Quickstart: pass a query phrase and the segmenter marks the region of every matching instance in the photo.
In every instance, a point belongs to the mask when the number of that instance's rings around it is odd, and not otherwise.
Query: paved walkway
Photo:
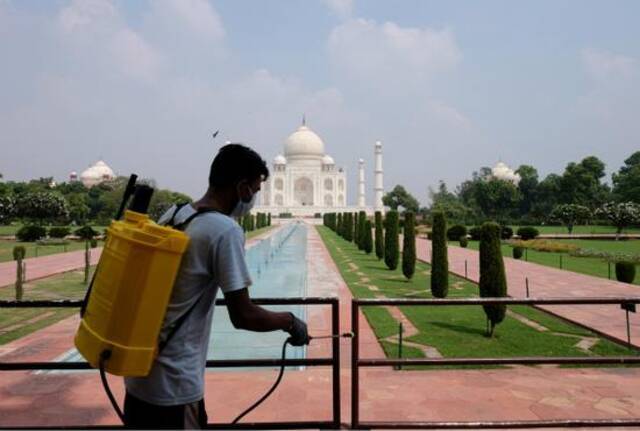
[[[606,279],[581,274],[505,257],[504,259],[508,286],[508,294],[513,297],[520,298],[526,297],[526,279],[528,279],[530,297],[537,298],[564,297],[640,297],[640,287]],[[625,312],[618,305],[590,305],[586,306],[565,305],[561,306],[549,306],[539,307],[566,319],[593,329],[601,333],[626,343],[627,338]],[[479,253],[474,250],[453,246],[448,246],[449,271],[465,277],[465,261],[467,268],[466,277],[475,282],[479,282]],[[630,328],[632,344],[640,347],[640,314],[630,312]],[[431,241],[420,238],[417,242],[417,254],[419,260],[431,262]]]
[[[84,267],[85,263],[85,250],[79,250],[70,252],[54,254],[46,256],[23,259],[26,266],[26,280],[29,281],[35,280]],[[0,263],[0,288],[14,284],[16,279],[16,261],[5,262]],[[97,263],[102,252],[102,248],[91,249],[91,264],[93,265]]]
[[[395,371],[391,369],[362,369],[360,398],[361,420],[399,421],[414,420],[504,420],[630,418],[640,416],[640,369],[570,369],[524,367],[515,369],[475,370]],[[4,372],[0,381],[0,426],[115,424],[117,420],[100,386],[99,377],[96,372],[61,374],[39,374],[19,372]],[[268,421],[329,420],[331,416],[331,372],[329,368],[314,368],[298,371],[287,371],[279,388],[267,401],[245,420],[250,421]],[[228,422],[264,393],[274,381],[276,370],[243,372],[218,371],[206,373],[206,395],[207,411],[212,422]],[[341,302],[341,333],[349,329],[350,293],[316,230],[310,227],[308,238],[307,272],[309,296],[339,295]],[[51,360],[71,347],[77,320],[69,319],[10,344],[17,349],[0,354],[1,361],[36,360]],[[342,421],[348,423],[350,416],[349,370],[350,340],[341,340],[342,352],[341,380],[342,388]],[[330,315],[326,307],[315,306],[309,309],[308,321],[311,334],[327,334],[330,327]],[[360,315],[362,357],[382,357],[383,353],[365,319]],[[309,357],[325,356],[329,350],[329,340],[312,343],[309,349]],[[112,388],[118,400],[122,400],[122,379],[111,377]]]

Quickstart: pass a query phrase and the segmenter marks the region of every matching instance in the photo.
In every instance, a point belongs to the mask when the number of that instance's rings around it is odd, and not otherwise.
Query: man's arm
[[[230,319],[233,325],[237,329],[243,329],[256,332],[266,332],[278,330],[290,331],[293,324],[293,315],[288,312],[271,312],[253,303],[246,288],[225,293],[225,298]]]

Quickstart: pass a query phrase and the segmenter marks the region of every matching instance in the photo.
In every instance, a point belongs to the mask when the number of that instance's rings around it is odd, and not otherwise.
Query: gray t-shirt
[[[203,295],[202,299],[196,306],[156,359],[148,376],[125,378],[126,390],[134,396],[149,403],[168,406],[191,403],[202,399],[204,394],[204,376],[215,298],[219,287],[225,293],[250,287],[251,281],[245,258],[243,229],[233,219],[221,213],[212,212],[199,215],[190,222],[184,232],[190,237],[190,243],[183,257],[176,279],[160,336],[161,341],[166,338],[170,326],[186,312]],[[189,205],[185,205],[176,213],[175,224],[181,223],[196,211]],[[158,220],[159,224],[165,224],[175,212],[175,205]]]

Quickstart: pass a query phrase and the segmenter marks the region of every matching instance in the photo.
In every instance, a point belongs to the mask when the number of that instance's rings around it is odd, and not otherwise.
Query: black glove
[[[291,313],[292,321],[291,325],[287,331],[290,335],[288,340],[291,345],[295,346],[299,346],[308,345],[310,341],[310,338],[308,334],[307,327],[306,323],[301,320]]]

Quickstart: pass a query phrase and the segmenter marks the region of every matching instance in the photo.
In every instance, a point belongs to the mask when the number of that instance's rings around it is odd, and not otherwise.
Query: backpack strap
[[[179,317],[171,327],[167,336],[163,341],[159,342],[158,350],[158,354],[161,353],[189,316],[205,296],[203,291],[195,302],[190,306],[188,310]],[[178,230],[184,231],[190,222],[198,216],[203,214],[218,211],[212,208],[201,208],[191,215],[183,222],[175,224],[175,217],[181,208],[189,204],[189,202],[178,204],[171,218],[166,224]]]

